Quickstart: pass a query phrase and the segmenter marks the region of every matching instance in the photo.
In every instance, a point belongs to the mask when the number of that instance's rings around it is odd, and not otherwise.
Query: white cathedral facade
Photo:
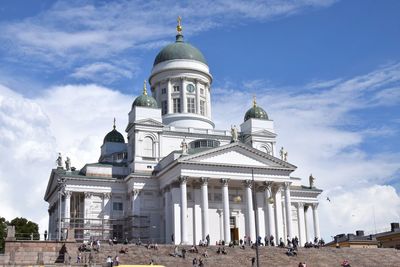
[[[126,128],[127,138],[117,131],[114,122],[114,129],[105,136],[98,162],[87,164],[80,170],[71,169],[68,161],[65,168],[60,157],[57,169],[52,169],[44,199],[49,203],[49,238],[60,239],[68,229],[74,229],[76,240],[107,239],[152,241],[160,243],[195,244],[209,236],[211,244],[223,239],[226,243],[248,237],[254,242],[257,234],[262,237],[273,235],[276,241],[297,236],[301,245],[320,236],[318,213],[318,196],[322,191],[314,187],[311,177],[309,186],[302,185],[301,179],[290,175],[297,168],[287,161],[284,151],[277,155],[275,126],[265,111],[254,102],[252,107],[246,112],[240,129],[216,130],[211,115],[212,76],[204,57],[200,51],[184,41],[179,24],[176,41],[162,49],[156,57],[149,79],[151,97],[144,84],[143,94],[135,99],[129,113],[129,121]]]

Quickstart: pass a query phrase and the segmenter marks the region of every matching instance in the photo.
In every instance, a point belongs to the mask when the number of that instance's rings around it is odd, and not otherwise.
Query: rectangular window
[[[162,88],[162,94],[166,94],[166,88]]]
[[[178,86],[173,86],[173,92],[179,92],[180,91],[180,87]]]
[[[181,112],[180,103],[180,99],[178,98],[173,98],[173,112],[175,113],[179,113]]]
[[[123,209],[123,203],[121,202],[113,202],[113,210],[116,211],[122,211]]]
[[[203,95],[204,95],[204,89],[202,88],[200,88],[200,94]]]
[[[195,113],[195,99],[193,98],[187,98],[187,109],[188,113]]]
[[[167,101],[165,100],[161,102],[162,114],[162,115],[167,114]]]
[[[205,101],[201,100],[200,101],[200,114],[204,116],[205,116]]]

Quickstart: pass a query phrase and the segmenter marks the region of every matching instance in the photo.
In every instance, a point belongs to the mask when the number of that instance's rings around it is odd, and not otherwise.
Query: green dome
[[[179,34],[176,37],[176,42],[168,45],[161,50],[156,57],[153,66],[165,61],[177,59],[186,59],[199,61],[205,64],[207,64],[205,59],[202,53],[196,48],[188,43],[185,43],[183,39],[183,35]]]
[[[123,135],[116,130],[114,125],[114,129],[106,135],[104,139],[103,144],[107,142],[125,143]]]
[[[134,106],[147,107],[154,108],[158,108],[156,100],[152,97],[148,95],[139,95],[134,101],[132,105],[132,109]]]
[[[136,106],[144,107],[157,108],[158,108],[156,100],[151,96],[150,97],[147,93],[146,85],[146,81],[144,81],[143,88],[143,94],[137,97],[134,101],[132,105],[132,109]]]
[[[258,106],[257,107],[256,103],[254,99],[253,106],[253,107],[248,110],[245,114],[244,121],[246,121],[249,119],[253,118],[255,119],[268,120],[268,116],[265,110]]]

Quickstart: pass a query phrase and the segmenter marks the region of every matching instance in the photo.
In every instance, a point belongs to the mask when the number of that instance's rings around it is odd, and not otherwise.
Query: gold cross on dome
[[[178,15],[177,22],[178,23],[176,28],[179,35],[180,34],[182,33],[181,19],[180,15],[179,17]]]

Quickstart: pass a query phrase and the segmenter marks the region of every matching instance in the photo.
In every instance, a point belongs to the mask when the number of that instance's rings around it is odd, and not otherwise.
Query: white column
[[[171,199],[170,195],[171,195],[170,189],[168,186],[164,191],[165,204],[164,208],[165,218],[165,243],[167,244],[171,242]]]
[[[275,231],[274,216],[273,207],[272,188],[272,182],[268,182],[267,184],[266,182],[265,195],[265,214],[266,232],[269,238],[272,234],[272,236],[276,237]]]
[[[187,235],[187,177],[185,176],[181,176],[179,177],[180,187],[180,192],[181,216],[181,244],[188,244]]]
[[[207,109],[206,107],[206,113],[205,113],[207,117],[211,119],[211,99],[210,94],[211,96],[211,91],[210,84],[207,83],[205,86],[206,105]]]
[[[202,238],[202,217],[201,200],[202,196],[200,190],[200,188],[198,188],[198,184],[196,184],[194,190],[194,196],[193,221],[193,243],[194,245],[199,242]]]
[[[224,240],[224,229],[223,216],[222,216],[223,214],[223,210],[219,209],[218,208],[217,212],[219,216],[219,226],[220,232],[219,230],[220,234],[220,241]]]
[[[256,192],[256,203],[253,205],[256,205],[256,209],[258,222],[256,222],[257,229],[258,231],[258,235],[263,239],[266,235],[265,223],[264,204],[265,201],[264,192]]]
[[[84,204],[84,212],[85,210],[84,217],[85,219],[89,219],[91,214],[91,201],[92,193],[90,192],[85,192],[84,197],[85,197]]]
[[[282,188],[279,184],[275,189],[274,195],[275,211],[275,233],[276,235],[274,241],[275,239],[275,244],[279,244],[279,240],[281,237],[284,241],[283,230],[283,219],[282,208],[282,204],[281,202],[282,198],[281,194]]]
[[[195,80],[195,84],[196,92],[195,90],[196,98],[196,114],[201,115],[200,112],[200,92],[199,83],[197,79]]]
[[[172,229],[171,238],[173,235],[174,239],[174,244],[177,245],[181,243],[181,216],[180,212],[181,208],[180,201],[180,188],[175,187],[171,187],[171,198],[172,210],[171,214],[172,220],[171,224],[173,231]]]
[[[291,183],[287,182],[284,184],[285,198],[285,203],[286,219],[287,235],[291,241],[292,237],[293,239],[292,224],[292,210],[290,196],[290,184]]]
[[[228,183],[228,179],[221,179],[222,187],[223,203],[223,207],[224,227],[224,238],[225,244],[229,244],[230,240],[231,242],[230,231],[230,219],[229,200]]]
[[[306,242],[310,242],[311,241],[309,227],[308,218],[308,214],[309,206],[306,206],[305,204],[304,209],[304,218],[305,228]]]
[[[181,79],[181,98],[182,102],[181,100],[182,105],[181,107],[182,113],[187,113],[187,98],[185,84],[186,86],[185,79],[183,76]]]
[[[64,222],[66,227],[70,226],[69,225],[70,220],[70,210],[71,196],[72,192],[70,191],[65,191],[64,195],[65,199],[65,207],[64,218],[65,218]]]
[[[173,109],[172,96],[173,89],[171,84],[171,80],[169,79],[168,78],[167,87],[167,114],[173,113]]]
[[[319,221],[318,212],[317,207],[318,209],[318,203],[313,203],[315,204],[312,204],[313,215],[314,229],[314,239],[316,236],[319,240],[321,238],[320,234]]]
[[[140,212],[140,206],[138,202],[139,189],[133,189],[131,195],[131,215],[138,215]]]
[[[304,203],[300,202],[298,203],[297,204],[297,211],[298,219],[297,217],[298,223],[299,241],[299,245],[303,247],[306,241],[305,219],[304,212]]]
[[[209,233],[209,219],[208,200],[208,178],[201,178],[201,197],[202,195],[201,202],[202,222],[202,238],[204,241],[206,237]]]
[[[250,236],[250,239],[254,242],[256,241],[255,232],[255,228],[254,213],[252,195],[252,182],[251,180],[248,180],[244,181],[246,193],[246,237]]]

